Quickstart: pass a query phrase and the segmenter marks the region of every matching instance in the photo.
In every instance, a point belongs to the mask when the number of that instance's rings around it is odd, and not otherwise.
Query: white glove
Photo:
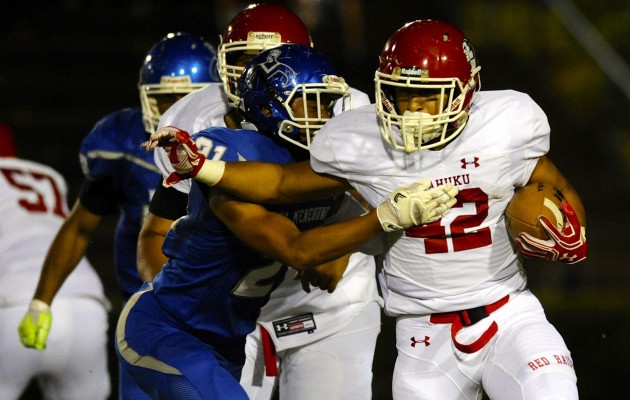
[[[447,184],[429,189],[432,182],[428,179],[423,179],[414,183],[402,186],[390,194],[388,201],[385,202],[377,207],[377,212],[378,218],[384,231],[389,232],[409,228],[413,226],[427,224],[436,221],[448,213],[456,201],[455,197],[459,191],[451,184]]]

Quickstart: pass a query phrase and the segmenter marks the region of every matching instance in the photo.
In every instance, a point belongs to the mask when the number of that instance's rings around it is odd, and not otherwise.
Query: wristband
[[[38,299],[33,299],[29,305],[29,309],[38,312],[46,312],[50,311],[50,306],[46,303],[45,302]]]
[[[219,182],[223,175],[225,170],[225,162],[223,161],[205,160],[205,161],[197,173],[195,179],[210,186],[212,186]]]

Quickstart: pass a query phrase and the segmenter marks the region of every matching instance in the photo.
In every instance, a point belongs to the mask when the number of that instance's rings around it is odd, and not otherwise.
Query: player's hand
[[[338,283],[342,277],[348,265],[350,254],[333,261],[296,272],[295,280],[301,280],[303,290],[309,294],[311,290],[310,287],[313,286],[327,291],[331,293],[335,290]]]
[[[163,186],[169,187],[182,180],[192,178],[211,186],[217,183],[223,175],[225,168],[225,162],[221,161],[206,160],[205,155],[200,151],[188,132],[174,127],[169,126],[158,129],[150,138],[149,140],[141,145],[149,150],[159,147],[163,147],[168,154],[169,160],[175,171],[168,176],[163,182]]]
[[[459,191],[451,184],[442,185],[430,189],[431,183],[430,179],[423,179],[414,183],[402,186],[390,194],[388,201],[385,202],[377,207],[378,218],[383,228],[386,232],[390,232],[402,229],[406,229],[416,225],[423,225],[436,221],[448,213],[456,201],[455,197]]]
[[[198,149],[195,143],[188,132],[171,126],[166,126],[159,129],[151,135],[149,140],[141,145],[147,150],[151,150],[157,147],[163,147],[168,154],[169,160],[175,171],[168,176],[163,182],[164,187],[169,187],[178,182],[184,179],[195,177],[205,161],[205,157]]]
[[[45,349],[47,337],[51,327],[52,317],[49,305],[40,300],[34,299],[31,302],[28,310],[18,327],[19,336],[21,341],[24,346],[41,350]]]
[[[149,140],[140,145],[148,151],[151,151],[158,147],[168,148],[172,145],[178,143],[176,136],[177,136],[177,132],[186,132],[184,131],[172,126],[168,126],[160,128],[149,137]]]
[[[585,259],[587,254],[588,246],[585,235],[585,227],[581,226],[573,208],[565,199],[561,203],[561,208],[565,216],[565,221],[562,229],[560,232],[544,215],[539,218],[541,224],[551,238],[547,240],[542,240],[522,232],[516,240],[517,244],[524,255],[535,258],[542,258],[554,261],[559,261],[570,264],[575,264]]]

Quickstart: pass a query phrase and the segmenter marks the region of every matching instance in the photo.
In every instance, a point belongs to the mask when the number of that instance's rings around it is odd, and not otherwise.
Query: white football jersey
[[[395,150],[382,139],[374,105],[352,110],[328,122],[316,136],[311,146],[311,166],[317,172],[326,173],[347,179],[374,208],[386,200],[389,194],[400,186],[425,178],[430,178],[434,186],[452,182],[459,190],[457,202],[448,215],[434,223],[407,229],[385,256],[381,280],[386,312],[391,315],[443,312],[482,306],[526,285],[519,251],[511,244],[504,222],[504,211],[515,189],[527,183],[539,157],[548,152],[550,128],[545,114],[528,95],[513,91],[479,92],[473,103],[467,125],[460,135],[441,150],[424,150],[410,154]]]
[[[44,260],[49,247],[68,214],[66,182],[60,174],[52,168],[35,162],[13,158],[0,157],[0,306],[8,306],[18,304],[27,304],[33,296]],[[104,295],[101,280],[88,261],[84,258],[66,280],[58,293],[57,298],[76,296],[94,297],[106,304],[109,304]]]

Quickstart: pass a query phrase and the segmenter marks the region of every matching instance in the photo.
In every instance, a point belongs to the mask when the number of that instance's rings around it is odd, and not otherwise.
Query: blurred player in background
[[[323,272],[313,277],[321,288],[333,290],[348,262],[347,254],[364,242],[383,233],[378,217],[391,215],[373,210],[349,221],[323,226],[333,210],[345,208],[335,198],[327,197],[311,202],[266,208],[257,204],[244,202],[194,181],[189,192],[188,215],[176,221],[167,234],[163,248],[169,259],[155,279],[130,299],[122,313],[117,328],[117,349],[122,368],[154,399],[248,399],[238,380],[245,358],[245,338],[255,328],[260,309],[286,274],[288,265],[308,274],[315,270]],[[329,120],[335,99],[347,94],[348,87],[325,57],[309,46],[286,44],[263,51],[253,59],[241,77],[240,93],[243,97],[242,110],[255,130],[233,130],[217,127],[198,132],[194,137],[207,154],[226,160],[255,160],[285,163],[308,158],[307,144],[314,132]],[[428,194],[426,204],[420,197],[412,206],[414,218],[421,220],[440,216],[437,212],[445,213],[455,200],[438,188],[430,192],[415,188],[408,191],[409,199]],[[304,333],[317,330],[312,315],[301,315],[302,321],[285,321],[292,329],[274,329],[285,333],[303,327]],[[366,329],[351,332],[355,341],[370,340],[375,334]],[[394,226],[409,225],[408,208],[404,207],[395,215],[403,214],[404,223],[394,216]],[[331,341],[328,351],[342,353],[344,344]],[[364,363],[363,369],[370,369],[371,357],[356,354]],[[195,146],[187,133],[168,126],[161,129],[185,134],[191,146]],[[378,209],[397,209],[396,204],[387,201]],[[327,368],[314,358],[309,358],[315,368]],[[170,154],[188,163],[187,154]],[[167,184],[175,182],[180,176],[174,175],[166,179]],[[364,293],[346,294],[362,301]],[[355,371],[340,371],[332,364],[333,371],[352,375]],[[327,384],[339,386],[334,379]],[[321,387],[319,396],[327,391]],[[346,306],[356,308],[351,301]]]
[[[334,294],[318,291],[307,293],[302,290],[300,283],[287,274],[279,289],[271,293],[270,301],[262,310],[258,327],[247,339],[247,360],[242,373],[241,382],[251,399],[265,400],[271,398],[279,382],[281,399],[335,398],[360,399],[371,399],[372,361],[380,328],[380,298],[376,286],[374,260],[356,254]],[[234,16],[226,28],[218,48],[218,63],[222,84],[212,84],[183,98],[172,106],[161,118],[159,127],[174,126],[192,133],[211,127],[240,128],[243,117],[237,106],[239,99],[237,84],[246,63],[262,50],[286,43],[312,46],[310,34],[304,24],[291,10],[275,4],[259,4],[247,7]],[[186,214],[187,199],[191,180],[184,180],[168,188],[158,185],[139,238],[138,266],[143,277],[150,281],[166,261],[161,249],[164,238],[173,221]],[[335,104],[334,115],[348,109],[369,104],[368,95],[350,87],[352,104],[345,98]],[[163,149],[156,149],[155,153],[156,163],[166,178],[173,170]],[[315,325],[317,329],[305,330],[293,328],[306,321]],[[287,332],[277,331],[274,325],[292,327]],[[294,378],[295,374],[309,375],[308,381]],[[352,334],[361,335],[362,339],[358,341]],[[326,370],[319,367],[323,364],[327,364]],[[333,342],[343,343],[333,347]]]
[[[137,238],[156,184],[161,179],[151,154],[147,154],[140,146],[155,129],[162,113],[179,98],[212,82],[217,82],[215,49],[200,36],[187,33],[171,33],[155,44],[147,54],[140,72],[139,86],[141,107],[121,109],[101,119],[83,141],[80,151],[80,159],[85,178],[80,194],[71,212],[59,231],[48,253],[33,300],[43,309],[50,304],[66,277],[84,255],[95,231],[105,216],[119,212],[120,216],[115,234],[114,263],[122,298],[125,302],[141,285],[143,281],[138,274],[136,263]],[[120,396],[125,399],[141,399],[144,395],[132,385],[128,386],[126,377],[120,376]],[[47,331],[41,328],[37,334],[41,341],[45,344]]]
[[[0,350],[2,360],[0,367],[0,399],[13,400],[20,398],[32,379],[36,380],[44,399],[107,399],[111,391],[107,360],[108,302],[104,294],[102,284],[96,272],[85,258],[80,259],[76,268],[68,277],[59,292],[52,309],[37,300],[29,304],[48,249],[68,213],[66,182],[58,172],[47,166],[18,158],[12,133],[6,125],[0,123]],[[54,311],[56,329],[47,340],[41,335],[37,335],[38,325],[46,329],[49,325]],[[45,353],[24,348],[19,344],[19,340],[41,350],[48,345]],[[24,315],[19,332],[16,328]],[[25,309],[30,309],[25,317]]]
[[[557,330],[549,322],[538,299],[527,289],[520,250],[525,255],[572,264],[586,259],[585,210],[576,190],[547,157],[550,140],[550,128],[545,114],[528,95],[510,90],[479,92],[479,66],[473,47],[461,31],[452,25],[440,21],[420,20],[405,24],[390,37],[383,49],[375,78],[376,105],[348,111],[332,119],[318,132],[311,146],[311,164],[278,165],[242,162],[228,163],[207,160],[196,168],[196,179],[249,201],[281,203],[324,190],[343,189],[347,181],[373,206],[380,204],[398,184],[427,175],[434,186],[448,181],[460,188],[456,204],[444,219],[407,230],[385,255],[380,280],[387,314],[397,317],[396,329],[398,354],[392,386],[394,399],[480,399],[484,390],[491,399],[578,399],[576,377],[570,352]],[[558,228],[542,221],[551,239],[542,241],[524,234],[512,242],[505,227],[504,211],[515,190],[532,182],[551,184],[562,193],[563,226]],[[158,130],[152,139],[165,140]]]

